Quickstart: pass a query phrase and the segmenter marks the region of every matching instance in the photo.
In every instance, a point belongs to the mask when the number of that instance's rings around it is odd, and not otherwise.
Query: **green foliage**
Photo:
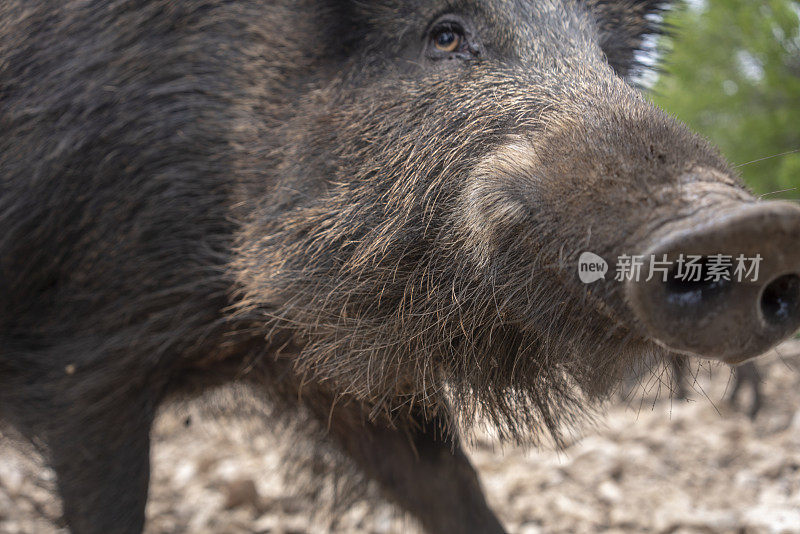
[[[659,43],[665,70],[654,85],[653,101],[713,141],[734,164],[742,164],[800,148],[800,0],[693,0],[666,15],[666,21],[673,26],[673,37],[662,37]],[[743,165],[740,170],[746,181],[760,194],[786,189],[798,188],[775,197],[800,198],[800,152]]]

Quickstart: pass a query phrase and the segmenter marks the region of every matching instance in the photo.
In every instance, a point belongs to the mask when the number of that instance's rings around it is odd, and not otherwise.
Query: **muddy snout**
[[[652,240],[643,254],[641,276],[626,281],[626,296],[636,316],[654,340],[672,350],[735,363],[762,354],[800,328],[800,207],[787,202],[769,202],[735,203],[720,207],[710,207],[673,225]]]

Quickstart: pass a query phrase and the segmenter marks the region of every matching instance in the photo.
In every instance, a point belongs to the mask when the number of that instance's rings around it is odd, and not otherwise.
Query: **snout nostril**
[[[797,322],[800,318],[800,276],[793,274],[788,274],[774,280],[763,289],[760,303],[762,313],[767,322],[776,325],[783,325],[792,322]]]
[[[696,306],[725,291],[730,286],[730,270],[720,270],[716,275],[710,276],[709,263],[705,257],[702,262],[697,263],[691,271],[685,269],[673,269],[669,274],[665,285],[667,302],[671,304],[683,307]]]
[[[641,263],[631,259],[624,266],[628,275],[624,295],[643,333],[658,344],[676,352],[718,359],[734,365],[766,352],[800,328],[800,251],[797,247],[797,237],[800,233],[800,206],[780,201],[748,202],[709,200],[708,209],[698,207],[697,213],[668,223],[662,228],[655,229],[652,235],[642,246]]]

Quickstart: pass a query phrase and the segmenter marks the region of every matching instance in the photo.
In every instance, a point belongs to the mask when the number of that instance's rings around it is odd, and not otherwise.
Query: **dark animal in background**
[[[747,405],[742,407],[751,419],[755,419],[757,415],[763,406],[763,395],[758,367],[753,361],[747,361],[734,370],[732,385],[726,396],[726,401],[735,406],[740,404],[743,392],[749,390],[751,397]],[[695,375],[687,370],[687,359],[675,357],[671,360],[674,387],[673,396],[679,399],[686,399],[689,395],[687,388],[693,388]]]
[[[149,431],[159,403],[234,380],[249,383],[289,418],[318,422],[326,443],[432,533],[504,532],[486,504],[477,479],[459,444],[459,434],[478,418],[492,423],[504,438],[553,435],[607,393],[641,357],[669,357],[674,350],[735,363],[765,351],[799,327],[800,208],[782,202],[757,202],[714,148],[648,102],[630,82],[639,69],[636,53],[663,5],[651,0],[459,0],[455,1],[211,0],[5,0],[0,5],[0,406],[3,418],[39,446],[56,471],[66,521],[74,533],[139,532],[143,527],[149,472]],[[729,284],[601,281],[582,285],[576,269],[579,253],[589,250],[613,262],[622,254],[739,253],[764,256],[759,283]]]

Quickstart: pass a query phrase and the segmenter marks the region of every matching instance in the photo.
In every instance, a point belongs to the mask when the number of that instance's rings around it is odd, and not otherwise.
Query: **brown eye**
[[[433,42],[437,50],[444,52],[453,52],[459,49],[462,41],[462,36],[451,29],[444,29],[436,32],[433,36]]]

